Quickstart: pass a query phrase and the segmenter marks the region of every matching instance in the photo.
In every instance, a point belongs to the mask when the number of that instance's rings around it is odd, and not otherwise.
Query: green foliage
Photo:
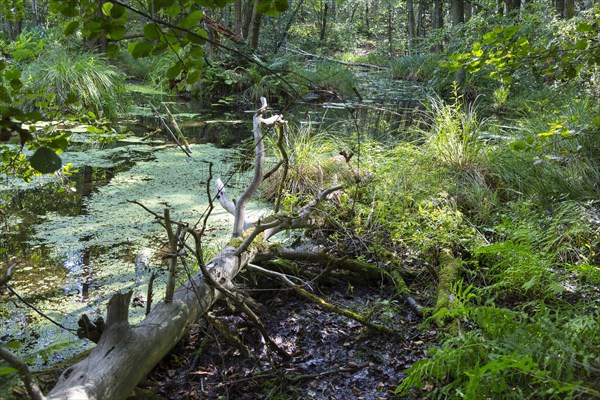
[[[435,72],[438,66],[438,58],[434,55],[414,55],[412,56],[408,56],[402,57],[391,63],[391,72],[393,77],[397,79],[411,80],[413,81],[426,82],[433,78]]]
[[[540,12],[528,14],[528,18],[519,25],[512,24],[510,20],[498,21],[498,24],[487,29],[480,39],[472,44],[472,48],[467,52],[456,52],[443,64],[451,70],[465,68],[472,73],[484,72],[491,78],[500,80],[505,83],[511,83],[516,73],[525,70],[533,76],[544,76],[549,80],[570,80],[594,70],[600,61],[600,48],[595,44],[599,26],[593,22],[598,20],[600,9],[597,4],[590,9],[582,13],[576,18],[561,21],[554,19],[549,12],[544,19]]]
[[[312,200],[319,191],[351,178],[352,174],[350,167],[341,156],[335,156],[342,144],[331,133],[314,132],[308,124],[298,129],[292,129],[287,139],[287,150],[289,161],[289,167],[286,178],[281,189],[284,197],[295,198],[294,204],[300,203],[304,200]],[[279,192],[281,181],[283,177],[283,168],[279,168],[277,172],[262,185],[262,196],[269,200],[275,199]],[[270,148],[277,154],[276,145],[270,138]]]
[[[595,204],[589,203],[583,204],[569,201],[557,204],[551,214],[530,203],[516,203],[501,216],[501,221],[494,229],[496,236],[493,244],[476,247],[473,251],[478,260],[478,272],[484,274],[485,285],[483,289],[489,295],[503,298],[555,300],[567,288],[583,291],[585,284],[600,278],[599,271],[588,266],[597,262],[600,249],[600,222]]]
[[[327,91],[326,92],[338,95],[342,98],[347,98],[353,95],[353,89],[356,85],[356,79],[350,70],[338,64],[326,62],[318,62],[315,67],[315,71],[306,77],[311,83],[315,89]],[[300,73],[301,75],[306,73]]]
[[[525,113],[524,117],[516,122],[515,130],[509,132],[509,141],[496,148],[489,154],[486,162],[490,179],[494,180],[501,195],[509,199],[518,196],[529,198],[534,197],[544,203],[550,203],[558,199],[585,200],[596,198],[600,195],[600,167],[595,144],[600,136],[600,129],[595,126],[590,116],[594,113],[587,100],[584,98],[572,101],[566,106],[557,107],[553,112],[542,112],[539,107],[550,108],[552,104],[543,104],[535,106]]]
[[[455,91],[454,100],[451,104],[437,98],[430,98],[428,109],[430,120],[429,127],[422,131],[425,137],[427,147],[434,158],[447,166],[461,170],[472,170],[481,164],[486,152],[486,145],[480,138],[485,121],[479,121],[475,111],[474,105],[464,106],[462,96]]]
[[[83,109],[94,113],[98,116],[113,117],[123,111],[126,105],[126,99],[124,91],[124,75],[108,64],[103,56],[89,52],[69,50],[65,48],[56,47],[46,51],[37,59],[24,68],[23,76],[29,96],[29,104],[45,109],[51,105],[59,108],[66,112],[78,112]]]
[[[412,390],[427,390],[429,398],[496,398],[517,399],[528,398],[551,399],[590,398],[600,396],[600,387],[596,379],[600,357],[598,342],[600,338],[600,315],[597,311],[583,314],[576,311],[559,312],[543,307],[532,315],[492,306],[465,306],[461,309],[473,328],[463,334],[444,340],[440,347],[430,349],[430,358],[419,361],[408,370],[409,375],[398,388],[396,392],[406,395]]]

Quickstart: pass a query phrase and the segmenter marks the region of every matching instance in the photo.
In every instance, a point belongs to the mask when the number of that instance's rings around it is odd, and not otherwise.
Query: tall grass
[[[85,51],[72,50],[62,47],[55,47],[47,50],[25,67],[23,75],[28,90],[31,94],[29,103],[34,106],[38,101],[56,106],[67,112],[93,111],[97,116],[112,117],[116,116],[126,108],[127,100],[125,93],[125,75],[107,63],[106,59],[101,55]]]
[[[287,149],[289,161],[289,168],[282,189],[284,195],[313,197],[319,191],[327,188],[336,183],[340,183],[351,175],[350,168],[342,157],[336,154],[346,147],[337,139],[333,135],[321,132],[316,132],[311,129],[310,123],[297,129],[291,130],[287,139]],[[269,200],[273,200],[278,194],[279,185],[282,179],[283,170],[281,167],[275,174],[264,183],[262,191],[264,197]],[[269,147],[275,150],[277,144],[271,143]]]
[[[480,140],[480,135],[483,131],[484,121],[480,121],[476,115],[474,104],[464,105],[460,96],[455,96],[454,101],[449,103],[437,98],[431,98],[427,110],[430,121],[428,128],[423,131],[428,151],[440,162],[450,167],[465,170],[470,170],[481,165],[487,150],[484,142]]]

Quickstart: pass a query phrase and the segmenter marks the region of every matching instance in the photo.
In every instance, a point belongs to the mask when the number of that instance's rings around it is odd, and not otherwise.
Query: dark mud
[[[394,398],[394,391],[404,376],[403,372],[415,361],[424,357],[426,343],[435,336],[435,332],[423,332],[416,328],[420,320],[409,312],[405,305],[387,301],[391,294],[377,289],[333,286],[320,288],[320,293],[327,301],[371,316],[372,320],[395,330],[393,335],[369,331],[357,322],[323,310],[288,291],[258,292],[251,294],[258,304],[253,307],[262,319],[273,340],[293,358],[289,362],[268,351],[258,332],[245,317],[221,303],[213,312],[250,350],[251,357],[246,357],[210,324],[196,327],[152,372],[137,398],[151,398],[150,393],[157,398],[178,399],[356,399],[374,400]]]

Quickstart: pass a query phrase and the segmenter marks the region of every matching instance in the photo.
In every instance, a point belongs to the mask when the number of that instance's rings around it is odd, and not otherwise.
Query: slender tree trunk
[[[452,6],[451,11],[452,21],[452,25],[455,26],[461,24],[465,22],[464,1],[465,0],[451,0],[451,4]]]
[[[465,0],[464,3],[464,21],[467,22],[471,19],[473,12],[472,1],[470,0]]]
[[[407,29],[409,44],[408,48],[410,56],[412,54],[415,31],[414,7],[413,0],[407,0]]]
[[[452,7],[451,11],[452,19],[452,25],[456,27],[457,26],[464,23],[465,19],[464,10],[464,0],[451,0]],[[455,75],[455,79],[459,86],[463,86],[466,76],[464,69],[459,69]]]
[[[432,21],[434,31],[435,30],[442,29],[444,24],[443,23],[444,20],[443,15],[443,0],[434,0],[434,5]],[[441,53],[443,50],[443,45],[440,39],[433,47],[433,51],[436,53]]]
[[[519,12],[521,5],[521,0],[506,0],[506,5],[507,11],[509,14],[512,13],[516,14]]]
[[[329,7],[327,2],[325,1],[323,5],[323,9],[321,26],[320,35],[320,41],[324,41],[326,36],[328,9]]]
[[[260,30],[262,19],[262,15],[257,11],[258,1],[259,0],[255,0],[253,8],[252,15],[248,40],[248,44],[251,50],[255,51],[258,47]]]
[[[557,13],[559,17],[564,18],[565,16],[565,0],[556,0],[555,2],[555,6]]]
[[[37,27],[39,24],[39,20],[37,6],[37,1],[35,0],[31,0],[32,13],[33,17],[33,22],[35,27]]]
[[[253,14],[254,6],[254,1],[250,0],[242,0],[242,36],[247,42],[248,40],[249,32]]]
[[[370,28],[370,22],[369,24],[370,16],[369,4],[367,1],[365,4],[365,27],[367,35],[369,34]]]
[[[236,0],[234,6],[234,21],[233,30],[236,35],[240,37],[242,37],[243,15],[242,11],[243,7],[242,0]]]
[[[424,37],[425,35],[424,19],[425,17],[425,4],[426,0],[419,0],[418,4],[417,19],[417,36],[420,37]]]
[[[498,15],[503,16],[504,14],[504,9],[505,3],[504,5],[504,0],[498,0],[497,7],[497,11]]]
[[[387,18],[387,35],[389,51],[391,54],[393,51],[393,10],[391,7],[388,9]]]
[[[566,19],[570,19],[574,17],[575,15],[575,1],[573,0],[565,0],[565,11],[564,9]]]

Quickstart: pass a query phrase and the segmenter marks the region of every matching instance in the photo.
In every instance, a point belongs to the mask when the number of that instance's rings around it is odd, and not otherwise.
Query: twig
[[[145,311],[146,317],[150,312],[153,299],[153,284],[156,277],[156,272],[153,271],[149,279],[148,283],[146,301],[146,313]]]
[[[30,371],[26,364],[22,361],[14,354],[3,346],[0,346],[0,358],[4,359],[9,365],[17,370],[21,379],[25,385],[28,395],[34,400],[42,400],[46,399],[39,387],[34,381]]]
[[[41,316],[49,321],[53,324],[64,330],[75,334],[78,331],[75,329],[68,328],[48,316],[33,305],[27,301],[16,292],[13,288],[6,284],[6,288],[22,302],[28,307],[32,309]]]
[[[169,244],[170,252],[169,256],[170,258],[168,278],[167,282],[165,298],[165,303],[171,303],[173,299],[173,295],[175,287],[175,277],[177,261],[178,247],[177,239],[174,234],[172,228],[169,209],[165,207],[164,212],[165,230],[166,228]],[[182,226],[180,224],[179,228]]]
[[[190,155],[192,153],[186,138],[185,137],[182,132],[174,117],[170,111],[165,103],[163,102],[162,104],[169,118],[169,121],[173,127],[173,128],[177,134],[178,138],[182,143],[185,148]]]
[[[154,111],[157,116],[167,131],[171,136],[180,149],[189,157],[191,157],[191,153],[180,143],[177,137],[170,128],[159,112],[151,102],[149,101],[148,103]]]

